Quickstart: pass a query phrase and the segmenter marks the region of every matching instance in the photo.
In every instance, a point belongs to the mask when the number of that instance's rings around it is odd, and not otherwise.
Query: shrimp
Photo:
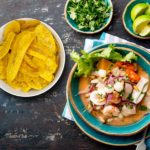
[[[105,106],[102,112],[103,112],[103,115],[109,118],[115,116],[117,117],[118,115],[119,117],[120,111],[117,107],[112,105],[107,105],[109,106]]]
[[[106,93],[103,91],[93,91],[90,95],[90,100],[93,104],[98,105],[103,105],[107,102],[106,101],[104,97]]]

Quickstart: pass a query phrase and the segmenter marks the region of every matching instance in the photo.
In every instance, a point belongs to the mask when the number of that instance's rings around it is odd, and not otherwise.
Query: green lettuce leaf
[[[73,61],[77,63],[78,66],[76,72],[75,71],[75,76],[79,76],[78,77],[82,76],[86,76],[90,74],[94,69],[94,65],[93,64],[94,62],[92,57],[87,53],[83,51],[81,51],[82,55],[83,56],[79,56],[79,54],[77,52],[73,51],[71,53],[71,57]]]
[[[122,59],[122,55],[119,53],[115,51],[115,47],[113,45],[109,45],[107,49],[106,47],[101,53],[98,54],[100,55],[96,55],[100,57],[98,58],[105,58],[111,60],[117,61],[121,61]]]
[[[70,55],[72,60],[77,63],[77,69],[75,73],[75,76],[79,76],[77,77],[84,76],[88,76],[92,71],[96,69],[95,66],[95,64],[100,60],[98,59],[103,58],[114,61],[126,61],[131,62],[135,60],[137,60],[137,56],[132,52],[131,52],[124,56],[122,56],[119,52],[115,51],[115,47],[112,45],[110,45],[102,51],[92,53],[88,53],[83,50],[80,51],[82,55],[80,56],[77,52],[73,51],[72,51]]]
[[[122,61],[127,62],[132,62],[132,60],[137,60],[137,56],[132,52],[128,53],[122,60]]]
[[[73,51],[72,51],[70,55],[73,61],[77,63],[80,59],[80,56],[77,52]]]

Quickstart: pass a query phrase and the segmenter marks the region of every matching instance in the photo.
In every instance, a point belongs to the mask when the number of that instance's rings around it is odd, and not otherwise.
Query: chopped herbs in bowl
[[[78,32],[82,33],[91,34],[96,33],[101,31],[108,26],[112,18],[113,12],[113,8],[111,0],[68,0],[66,4],[65,11],[65,17],[67,21],[67,22],[72,28]]]

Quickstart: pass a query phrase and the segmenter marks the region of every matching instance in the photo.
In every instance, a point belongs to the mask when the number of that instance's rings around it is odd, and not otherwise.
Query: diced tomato
[[[135,69],[134,65],[129,65],[125,68],[129,70],[135,71]]]
[[[137,69],[137,65],[133,63],[125,62],[116,62],[116,66],[123,68],[124,68],[127,74],[131,81],[136,83],[140,80],[140,76],[136,73]]]
[[[126,69],[126,72],[131,81],[137,83],[140,79],[140,77],[137,73],[132,70],[128,69]]]
[[[117,66],[122,68],[131,70],[135,71],[136,70],[136,66],[135,65],[128,62],[116,62],[116,64]]]
[[[124,62],[116,62],[116,64],[115,65],[119,67],[122,67],[123,63]]]

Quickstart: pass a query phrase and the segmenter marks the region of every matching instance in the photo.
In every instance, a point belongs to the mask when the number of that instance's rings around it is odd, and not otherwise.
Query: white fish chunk
[[[143,99],[143,95],[141,96],[141,94],[144,94],[147,90],[148,89],[148,85],[149,81],[147,78],[141,77],[140,81],[138,82],[136,86],[137,86],[138,90],[134,89],[132,94],[133,102],[133,103],[137,104],[142,100],[141,97],[142,97]]]
[[[136,114],[136,107],[134,106],[133,105],[131,109],[130,106],[128,106],[124,105],[122,108],[122,112],[121,110],[122,115],[126,117],[127,116],[133,115]]]

